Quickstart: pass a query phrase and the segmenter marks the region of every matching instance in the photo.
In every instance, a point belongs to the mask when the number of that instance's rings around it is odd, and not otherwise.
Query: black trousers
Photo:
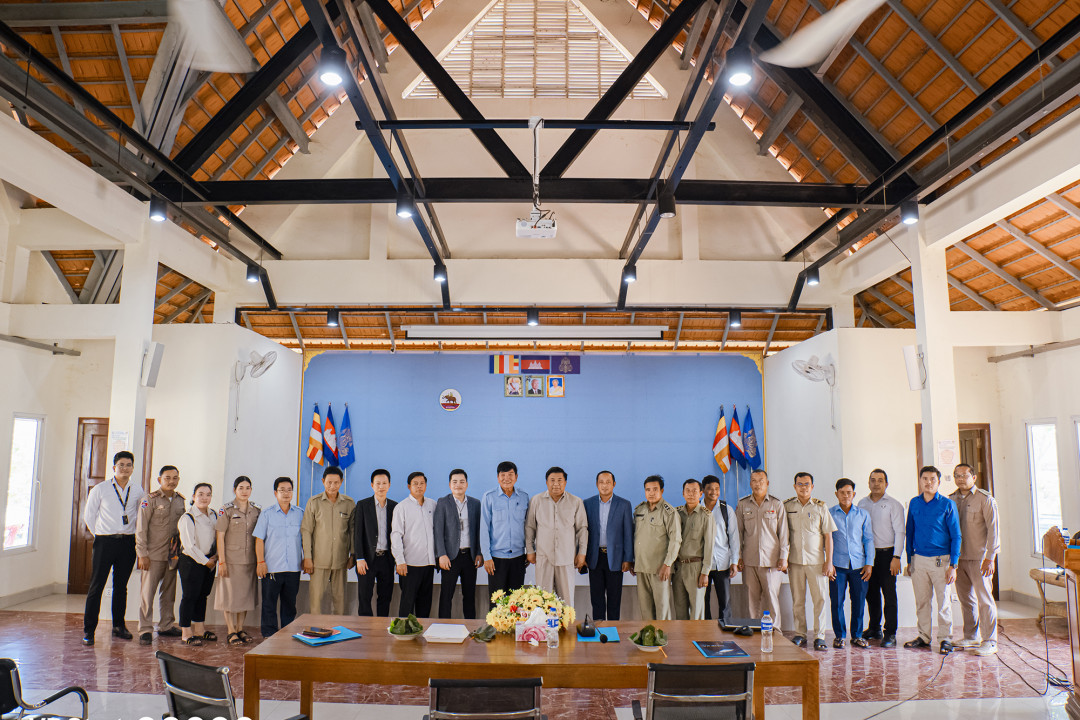
[[[267,574],[262,580],[261,632],[263,637],[270,637],[282,627],[288,626],[297,616],[296,601],[299,590],[301,573],[296,572],[281,572]],[[280,625],[279,622],[279,600],[280,602]]]
[[[525,554],[511,558],[492,558],[494,565],[495,573],[489,578],[489,592],[493,593],[500,589],[508,593],[523,586],[526,569],[528,565]]]
[[[187,555],[181,554],[177,567],[182,593],[179,608],[179,627],[184,628],[189,628],[192,622],[203,622],[205,618],[207,601],[215,580],[215,571],[200,564]]]
[[[705,589],[705,602],[704,615],[705,619],[712,619],[710,591],[715,588],[718,606],[717,620],[730,621],[730,578],[729,569],[711,571],[708,575],[708,582]]]
[[[376,612],[377,616],[388,617],[390,613],[391,600],[394,588],[394,563],[390,552],[386,551],[381,555],[376,555],[368,561],[368,569],[365,575],[357,574],[358,584],[358,615],[363,616],[372,616],[372,597],[377,589]]]
[[[456,584],[459,578],[461,582],[463,615],[467,619],[475,619],[476,615],[475,600],[475,593],[477,574],[477,569],[470,550],[464,549],[455,557],[451,561],[451,570],[441,570],[441,578],[439,608],[439,619],[451,618],[452,603]]]
[[[620,619],[621,600],[623,587],[623,574],[621,570],[615,571],[608,570],[609,564],[607,553],[602,551],[599,555],[596,567],[590,567],[588,572],[593,621],[603,620],[616,621]]]
[[[866,601],[868,609],[867,633],[876,633],[882,629],[882,599],[884,606],[884,627],[883,634],[894,636],[897,630],[898,620],[896,585],[896,577],[891,573],[890,564],[895,554],[893,548],[877,548],[875,554],[871,577],[867,584]]]
[[[100,611],[101,597],[111,571],[113,577],[112,592],[112,622],[114,628],[125,627],[125,619],[127,600],[127,585],[136,560],[135,537],[131,535],[103,535],[95,536],[92,549],[92,568],[84,615],[84,631],[86,635],[93,635],[97,627]]]
[[[429,564],[424,566],[407,566],[407,574],[399,579],[400,589],[400,595],[398,616],[403,617],[412,614],[419,618],[425,618],[430,617],[433,593],[434,566]]]

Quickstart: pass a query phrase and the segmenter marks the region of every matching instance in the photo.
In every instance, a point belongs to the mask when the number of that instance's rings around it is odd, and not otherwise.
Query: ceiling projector
[[[557,227],[553,211],[542,211],[534,206],[528,219],[517,219],[515,229],[517,238],[544,239],[550,239],[556,237]]]

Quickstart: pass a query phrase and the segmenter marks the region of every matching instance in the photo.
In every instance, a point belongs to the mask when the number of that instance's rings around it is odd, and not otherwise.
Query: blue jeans
[[[832,623],[835,636],[842,639],[846,637],[844,603],[845,589],[850,596],[851,604],[851,612],[850,635],[853,640],[862,636],[863,611],[866,594],[866,583],[861,576],[862,568],[848,569],[836,567],[836,579],[830,581],[830,594],[832,617]]]

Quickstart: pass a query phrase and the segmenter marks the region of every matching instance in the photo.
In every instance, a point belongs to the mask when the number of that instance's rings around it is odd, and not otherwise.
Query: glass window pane
[[[10,549],[28,546],[31,540],[33,513],[33,495],[37,476],[38,446],[42,421],[34,418],[17,418],[14,421],[11,459],[8,486],[5,518],[4,549]]]
[[[1056,434],[1056,425],[1051,423],[1028,425],[1028,438],[1030,470],[1032,481],[1035,541],[1036,552],[1041,551],[1042,536],[1053,526],[1061,527],[1062,521]]]

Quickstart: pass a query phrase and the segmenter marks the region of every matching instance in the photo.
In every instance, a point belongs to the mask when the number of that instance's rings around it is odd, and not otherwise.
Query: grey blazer
[[[434,539],[436,562],[443,554],[452,559],[457,556],[460,545],[460,522],[456,503],[451,493],[438,500],[434,514]],[[478,499],[466,495],[466,502],[469,524],[469,544],[473,561],[480,552],[480,526],[481,504]]]

